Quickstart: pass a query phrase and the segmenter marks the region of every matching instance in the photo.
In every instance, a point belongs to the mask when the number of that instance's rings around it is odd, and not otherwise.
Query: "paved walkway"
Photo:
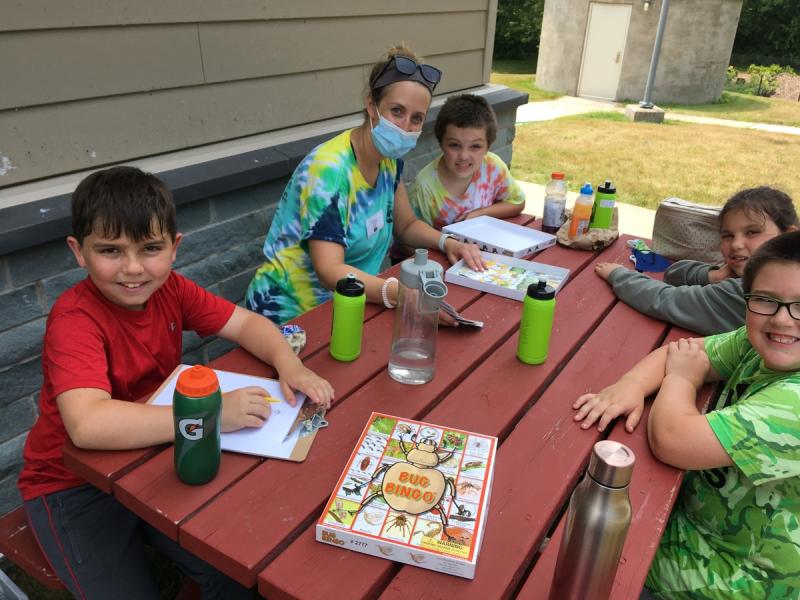
[[[602,111],[624,112],[624,105],[611,101],[604,101],[568,96],[564,96],[555,100],[529,103],[518,108],[517,113],[517,123],[544,121],[577,114]],[[644,238],[652,238],[653,225],[655,211],[627,204],[617,203],[619,210],[619,228],[621,232]],[[794,135],[800,135],[800,127],[795,127],[738,121],[667,112],[665,119],[757,130]],[[526,182],[520,182],[526,193],[526,213],[541,217],[544,197],[544,186]],[[569,192],[567,202],[569,209],[574,203],[577,193]]]

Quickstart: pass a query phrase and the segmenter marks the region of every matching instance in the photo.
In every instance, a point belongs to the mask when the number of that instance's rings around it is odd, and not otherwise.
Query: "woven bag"
[[[689,259],[711,263],[721,262],[719,228],[719,218],[720,208],[693,203],[676,197],[669,197],[661,202],[656,211],[653,232],[652,247],[655,252],[674,260]]]

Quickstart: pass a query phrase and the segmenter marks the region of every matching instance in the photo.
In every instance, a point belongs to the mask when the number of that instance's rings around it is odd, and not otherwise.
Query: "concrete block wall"
[[[0,256],[0,516],[21,503],[16,486],[25,438],[38,413],[38,393],[41,382],[41,346],[48,312],[61,293],[85,277],[85,270],[78,268],[62,236]],[[177,205],[178,228],[184,234],[175,265],[176,270],[209,290],[240,304],[255,269],[263,262],[262,245],[282,192],[288,180],[288,174],[263,182]],[[498,119],[498,135],[492,150],[510,164],[515,131],[516,107],[526,100],[518,96],[495,107]],[[201,339],[196,334],[186,332],[183,339],[183,361],[192,364],[203,364],[231,349],[230,343],[216,338]],[[407,157],[404,179],[410,183],[419,170],[440,153],[431,125],[436,112],[432,111],[415,151]]]

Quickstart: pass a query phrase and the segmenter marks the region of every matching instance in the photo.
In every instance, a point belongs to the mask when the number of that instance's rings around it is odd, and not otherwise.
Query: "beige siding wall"
[[[399,15],[396,2],[382,0],[317,2],[289,0],[217,2],[205,1],[107,0],[18,1],[0,0],[0,81],[4,82],[0,96],[0,187],[69,172],[288,127],[358,111],[361,107],[367,69],[390,44],[403,40],[446,73],[438,92],[445,93],[487,82],[497,0],[406,0]]]

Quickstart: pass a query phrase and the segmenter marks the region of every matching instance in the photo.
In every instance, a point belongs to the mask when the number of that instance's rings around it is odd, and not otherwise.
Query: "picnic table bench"
[[[256,584],[260,593],[270,598],[409,598],[538,598],[548,596],[566,504],[587,463],[593,444],[606,435],[575,425],[571,404],[578,395],[608,386],[647,353],[668,340],[690,334],[643,315],[616,300],[608,285],[590,268],[596,260],[627,262],[630,251],[622,238],[603,251],[591,252],[552,247],[535,256],[537,261],[571,269],[570,277],[558,296],[549,357],[542,366],[525,365],[515,358],[521,304],[516,301],[450,284],[447,301],[467,317],[485,321],[483,330],[440,328],[434,381],[421,386],[406,386],[389,378],[387,371],[394,313],[376,305],[367,305],[361,357],[351,363],[336,362],[327,352],[331,319],[330,302],[294,320],[306,330],[309,340],[301,355],[307,365],[333,384],[337,397],[327,416],[331,426],[319,433],[303,464],[224,452],[218,476],[206,486],[184,486],[174,474],[172,445],[132,451],[88,451],[65,445],[65,464],[97,487],[115,495],[124,505],[180,544],[248,587]],[[500,438],[485,534],[474,580],[468,580],[332,547],[314,540],[314,526],[371,412],[375,411],[495,436]],[[637,458],[630,490],[633,518],[611,597],[637,598],[680,486],[683,473],[656,460],[648,448],[644,423],[631,435],[618,422],[608,436],[632,447]],[[212,362],[214,368],[274,378],[275,371],[239,348]],[[536,227],[532,217],[523,214],[511,220]],[[444,256],[432,251],[430,255],[445,264]]]

